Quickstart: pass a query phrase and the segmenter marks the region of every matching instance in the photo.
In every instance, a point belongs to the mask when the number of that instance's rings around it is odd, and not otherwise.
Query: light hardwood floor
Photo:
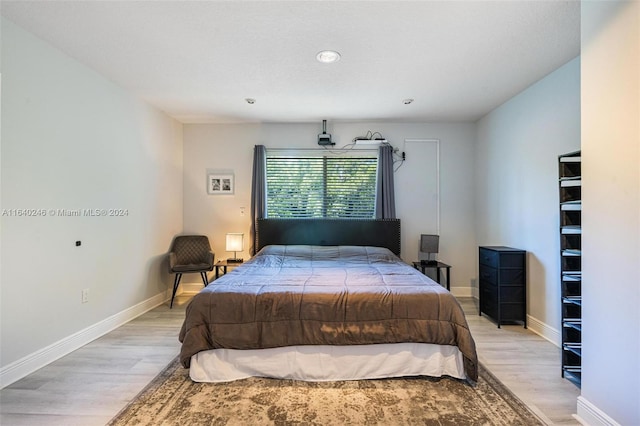
[[[503,325],[499,328],[484,316],[478,316],[477,300],[470,298],[459,298],[475,341],[480,363],[484,366],[535,412],[540,417],[549,425],[580,425],[573,417],[577,409],[576,405],[580,390],[566,379],[561,378],[561,350],[551,343],[520,325]]]
[[[179,352],[177,335],[183,319],[188,296],[178,296],[171,311],[167,305],[160,306],[93,342],[5,388],[0,391],[0,424],[14,426],[29,425],[48,426],[52,425],[79,426],[104,425],[144,388]],[[475,301],[470,298],[460,299],[476,342],[480,362],[507,386],[536,413],[550,425],[577,425],[571,414],[576,412],[576,401],[579,391],[575,386],[560,377],[560,352],[558,348],[521,326],[503,326],[499,329],[484,317],[478,316]]]

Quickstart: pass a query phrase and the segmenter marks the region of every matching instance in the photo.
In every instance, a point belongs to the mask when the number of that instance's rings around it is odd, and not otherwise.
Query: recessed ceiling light
[[[323,50],[325,51],[320,51],[316,56],[316,57],[319,62],[326,63],[331,63],[336,62],[340,60],[341,56],[337,51],[329,50]]]
[[[403,104],[407,105],[412,103],[413,101],[414,103],[414,99],[410,98],[409,98],[402,100]]]
[[[253,104],[257,101],[255,99],[251,98],[245,98],[245,101],[249,104]]]

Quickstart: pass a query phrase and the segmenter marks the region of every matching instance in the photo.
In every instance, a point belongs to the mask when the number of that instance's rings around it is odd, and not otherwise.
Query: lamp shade
[[[426,261],[435,262],[439,251],[439,235],[427,234],[421,234],[420,239],[420,244],[418,256],[420,261]]]
[[[421,234],[420,245],[420,252],[429,253],[438,253],[439,249],[439,235]]]
[[[232,251],[234,252],[243,251],[243,233],[226,233],[226,251]]]

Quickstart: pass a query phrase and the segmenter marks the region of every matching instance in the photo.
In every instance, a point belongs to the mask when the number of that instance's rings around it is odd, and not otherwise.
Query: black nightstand
[[[228,267],[233,268],[243,264],[243,262],[230,262],[227,260],[219,260],[215,265],[215,279],[219,278],[220,274],[219,273],[221,267],[223,271],[223,275],[227,273],[227,269]]]
[[[446,286],[447,290],[450,290],[450,272],[451,266],[442,262],[437,261],[435,262],[426,263],[416,262],[412,262],[415,269],[421,270],[424,275],[427,269],[436,269],[436,281],[442,285],[441,280],[441,269],[446,268]]]

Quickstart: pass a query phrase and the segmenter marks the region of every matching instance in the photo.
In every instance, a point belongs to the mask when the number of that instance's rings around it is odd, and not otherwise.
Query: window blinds
[[[378,160],[376,156],[343,156],[281,155],[268,153],[266,163],[267,191],[267,217],[278,218],[373,218],[375,209],[376,179]]]

